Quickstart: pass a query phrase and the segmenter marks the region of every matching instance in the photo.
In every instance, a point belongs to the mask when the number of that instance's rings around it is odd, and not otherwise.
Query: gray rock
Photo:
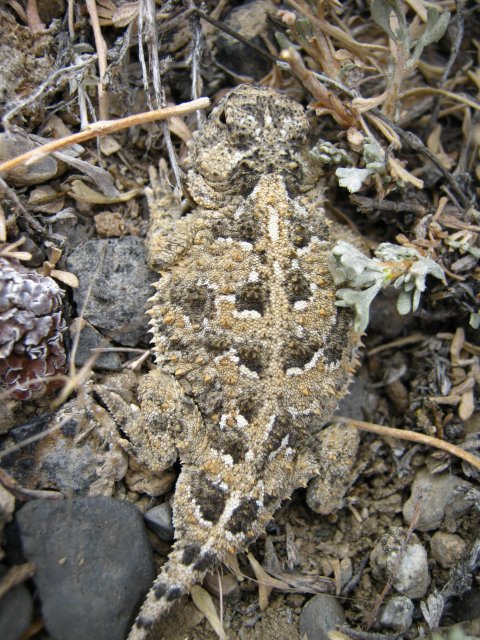
[[[27,588],[23,585],[18,585],[6,593],[0,600],[0,638],[3,640],[18,640],[30,625],[33,614],[33,605],[32,598]],[[0,565],[0,579],[8,571],[4,565]]]
[[[170,503],[165,502],[148,510],[144,515],[146,523],[155,533],[161,540],[168,542],[173,541],[175,533],[172,518],[172,509]]]
[[[151,550],[141,514],[134,505],[105,497],[94,497],[69,500],[38,500],[28,503],[20,509],[17,516],[24,553],[28,559],[36,564],[35,582],[42,605],[42,611],[50,640],[118,640],[126,636],[136,608],[153,581],[155,573]]]
[[[122,345],[134,347],[142,340],[147,343],[148,319],[145,313],[147,302],[153,291],[150,285],[158,279],[157,275],[146,267],[146,253],[143,241],[135,237],[126,237],[118,239],[91,240],[84,243],[71,253],[67,261],[68,270],[78,275],[80,284],[73,294],[78,311],[83,308],[89,288],[92,284],[89,300],[84,313],[84,318],[109,337]]]
[[[111,495],[116,482],[124,476],[127,468],[120,452],[97,434],[98,428],[94,419],[91,398],[87,396],[86,401],[81,405],[75,400],[65,404],[55,416],[48,415],[38,416],[30,422],[11,429],[9,435],[13,443],[18,444],[33,436],[37,436],[53,427],[58,427],[30,444],[23,446],[2,460],[3,467],[24,487],[38,489],[53,489],[62,492],[65,497]],[[83,434],[83,438],[78,438],[78,434]]]
[[[75,363],[77,367],[82,367],[92,355],[94,349],[108,348],[112,346],[110,342],[98,331],[89,323],[85,322],[84,326],[81,329],[77,349],[75,355]],[[100,369],[112,371],[119,371],[121,368],[121,360],[117,352],[101,352],[93,365],[95,369]]]
[[[430,543],[432,555],[439,564],[444,568],[450,568],[456,565],[461,559],[464,556],[467,546],[465,542],[460,536],[446,532],[438,531],[432,536]]]
[[[270,71],[271,63],[263,57],[259,55],[245,44],[224,33],[219,33],[216,44],[216,58],[223,66],[230,70],[236,75],[240,75],[259,80]],[[270,3],[259,0],[249,0],[225,15],[224,22],[228,27],[238,33],[249,41],[259,46],[265,46],[264,38],[269,29],[268,16],[272,9]]]
[[[405,503],[403,509],[404,522],[410,524],[416,512],[415,530],[426,531],[440,528],[445,517],[449,517],[449,523],[455,528],[455,520],[464,515],[473,506],[473,500],[468,497],[468,490],[473,485],[450,473],[432,475],[426,470],[421,470],[417,474],[412,485],[411,496]],[[418,504],[418,513],[416,513],[417,506]]]
[[[410,598],[421,598],[426,594],[430,581],[427,553],[416,536],[412,535],[407,546],[403,548],[407,532],[398,527],[392,527],[390,532],[383,535],[371,551],[370,562],[373,577],[382,582],[392,579],[393,588],[398,592]]]
[[[301,638],[305,637],[309,640],[329,640],[328,632],[334,629],[338,625],[345,623],[345,616],[343,608],[339,601],[332,596],[324,594],[320,594],[315,596],[305,604],[300,615],[299,624],[299,630]]]
[[[16,186],[29,186],[46,182],[64,173],[66,168],[65,164],[48,155],[31,164],[19,166],[11,170],[4,176],[6,180]],[[32,141],[19,135],[14,134],[0,133],[0,162],[6,161],[33,149],[39,146]]]
[[[399,631],[405,631],[409,629],[412,624],[413,620],[414,605],[411,599],[405,596],[392,596],[386,603],[380,612],[379,619],[380,626]]]

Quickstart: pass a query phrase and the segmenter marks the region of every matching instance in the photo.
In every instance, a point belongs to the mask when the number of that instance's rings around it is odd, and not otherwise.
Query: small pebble
[[[204,588],[212,595],[217,598],[226,597],[231,595],[234,593],[239,592],[239,583],[235,576],[229,573],[221,575],[216,570],[215,572],[208,573],[203,582]]]
[[[18,166],[6,173],[4,177],[9,182],[15,186],[29,186],[44,183],[62,174],[65,170],[65,164],[48,155],[31,164]],[[39,146],[31,141],[21,136],[13,134],[0,133],[0,162],[6,161],[33,149]]]
[[[467,498],[465,494],[467,489],[473,485],[450,473],[432,475],[426,470],[421,470],[417,474],[412,485],[411,496],[405,503],[403,509],[403,516],[405,521],[409,526],[415,513],[415,529],[419,531],[429,531],[440,527],[445,517],[449,516],[451,523],[455,527],[455,520],[466,513],[473,506],[473,500]]]
[[[392,596],[381,609],[379,617],[379,622],[380,626],[399,631],[405,631],[409,629],[412,624],[413,620],[414,605],[411,599],[405,596]]]
[[[94,217],[95,224],[98,235],[103,238],[114,237],[120,237],[125,235],[125,224],[123,216],[118,212],[103,211],[97,214]]]
[[[166,542],[173,541],[175,533],[172,518],[172,509],[169,502],[164,502],[148,510],[144,515],[146,523],[155,533],[160,539]]]
[[[299,624],[299,628],[300,636],[309,640],[329,640],[329,631],[334,630],[337,625],[345,624],[345,617],[344,610],[338,599],[326,594],[320,594],[315,596],[305,604],[300,615]]]
[[[467,545],[460,536],[446,532],[438,531],[432,536],[430,543],[432,555],[439,564],[444,568],[450,568],[456,565],[464,555],[466,550]]]
[[[56,500],[32,500],[21,508],[17,515],[23,549],[27,559],[35,563],[36,569],[33,579],[37,588],[48,636],[56,640],[118,640],[126,636],[136,609],[151,585],[155,572],[151,549],[141,513],[133,504],[105,497]]]
[[[430,581],[427,553],[415,535],[411,536],[410,541],[402,553],[402,549],[407,532],[397,527],[393,527],[390,532],[382,536],[371,552],[370,562],[373,576],[381,582],[385,582],[393,577],[393,586],[396,591],[410,598],[421,598],[426,594]],[[400,562],[398,554],[402,554]]]

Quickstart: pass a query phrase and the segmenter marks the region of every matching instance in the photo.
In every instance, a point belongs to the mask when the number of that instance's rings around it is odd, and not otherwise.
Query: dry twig
[[[86,130],[50,142],[0,164],[0,172],[7,172],[20,165],[32,163],[51,153],[72,145],[109,134],[136,125],[167,119],[171,117],[185,115],[199,109],[204,109],[210,105],[210,99],[205,97],[194,101],[138,114],[115,120],[100,121],[90,125]]]
[[[471,454],[457,446],[434,437],[408,430],[404,430],[352,419],[345,417],[337,417],[336,415],[335,420],[340,421],[357,429],[367,431],[385,437],[390,437],[424,444],[439,449],[464,460],[470,464],[476,469],[480,470],[480,458]]]

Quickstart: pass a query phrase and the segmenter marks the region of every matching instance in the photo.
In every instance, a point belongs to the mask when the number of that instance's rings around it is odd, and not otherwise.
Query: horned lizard
[[[311,443],[319,427],[329,420],[348,383],[356,342],[349,309],[335,307],[335,288],[326,263],[331,246],[331,224],[322,208],[323,194],[319,181],[322,170],[309,148],[309,125],[303,106],[267,87],[240,86],[225,96],[195,140],[186,187],[195,205],[191,214],[174,221],[171,210],[155,215],[149,245],[151,261],[162,274],[151,304],[151,324],[158,368],[149,373],[140,386],[141,413],[127,431],[138,459],[159,470],[170,466],[178,456],[182,465],[173,503],[176,540],[167,562],[152,587],[129,635],[129,640],[145,639],[157,619],[223,558],[244,549],[261,534],[280,503],[317,473]]]

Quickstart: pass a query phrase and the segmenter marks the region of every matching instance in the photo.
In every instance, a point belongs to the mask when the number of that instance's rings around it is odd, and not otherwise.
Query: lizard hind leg
[[[151,587],[131,630],[127,640],[146,640],[155,625],[181,597],[189,593],[193,585],[202,580],[204,576],[218,564],[219,560],[213,551],[202,551],[198,545],[176,542],[167,562]]]

